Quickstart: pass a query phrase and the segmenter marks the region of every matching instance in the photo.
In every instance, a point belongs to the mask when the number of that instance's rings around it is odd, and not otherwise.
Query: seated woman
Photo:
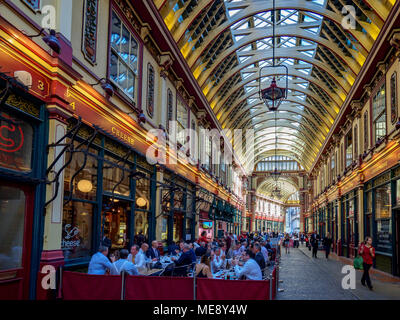
[[[196,277],[203,278],[213,278],[213,276],[211,272],[210,261],[210,256],[208,255],[203,255],[199,264],[197,264],[195,269],[196,275]]]

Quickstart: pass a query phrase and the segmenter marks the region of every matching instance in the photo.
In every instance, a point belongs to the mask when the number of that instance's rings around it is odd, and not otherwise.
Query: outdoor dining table
[[[213,278],[216,279],[234,280],[236,280],[238,279],[235,272],[234,271],[225,269],[226,270],[220,270],[215,273],[213,273]]]

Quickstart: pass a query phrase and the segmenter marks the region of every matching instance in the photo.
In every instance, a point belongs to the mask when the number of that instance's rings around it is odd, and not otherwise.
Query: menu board
[[[383,220],[378,220],[377,223],[377,230],[376,249],[378,251],[392,253],[392,228],[391,219],[385,219]]]

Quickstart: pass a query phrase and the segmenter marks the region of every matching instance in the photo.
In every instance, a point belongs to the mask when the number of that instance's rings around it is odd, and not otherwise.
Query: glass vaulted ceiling
[[[276,39],[276,64],[288,66],[289,71],[289,88],[287,100],[280,105],[275,126],[274,113],[269,111],[258,97],[259,81],[265,86],[269,85],[272,76],[276,75],[280,86],[285,86],[281,69],[268,69],[259,76],[259,69],[272,63],[272,0],[155,0],[156,5],[223,128],[232,129],[254,129],[256,138],[254,163],[275,154],[275,133],[278,137],[277,155],[289,156],[297,161],[307,170],[311,167],[346,97],[373,45],[395,0],[276,0]],[[354,6],[356,16],[355,29],[344,29],[341,24],[343,19],[342,8],[346,5]],[[247,159],[241,159],[243,164],[250,163]]]

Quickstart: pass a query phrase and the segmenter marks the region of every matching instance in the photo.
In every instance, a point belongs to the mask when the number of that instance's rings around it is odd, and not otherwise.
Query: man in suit
[[[187,274],[187,268],[183,266],[187,266],[193,264],[192,258],[192,254],[190,251],[190,245],[185,243],[183,246],[183,252],[179,258],[179,259],[174,258],[176,257],[171,257],[175,264],[175,267],[174,274],[182,276],[186,276]]]
[[[204,256],[202,255],[206,254],[207,250],[206,243],[204,242],[200,242],[200,246],[199,247],[195,249],[195,252],[196,256]]]
[[[174,241],[172,241],[170,245],[168,247],[168,254],[171,255],[176,255],[180,250],[178,246],[176,245]]]
[[[153,260],[154,261],[159,260],[160,256],[160,254],[158,250],[158,242],[159,241],[155,240],[153,241],[152,242],[152,246],[151,248],[147,250],[146,255],[148,258]]]
[[[255,256],[254,259],[258,264],[259,265],[261,270],[263,270],[264,269],[266,265],[265,264],[265,260],[263,255],[261,252],[261,247],[259,243],[257,241],[253,246],[253,252]]]

